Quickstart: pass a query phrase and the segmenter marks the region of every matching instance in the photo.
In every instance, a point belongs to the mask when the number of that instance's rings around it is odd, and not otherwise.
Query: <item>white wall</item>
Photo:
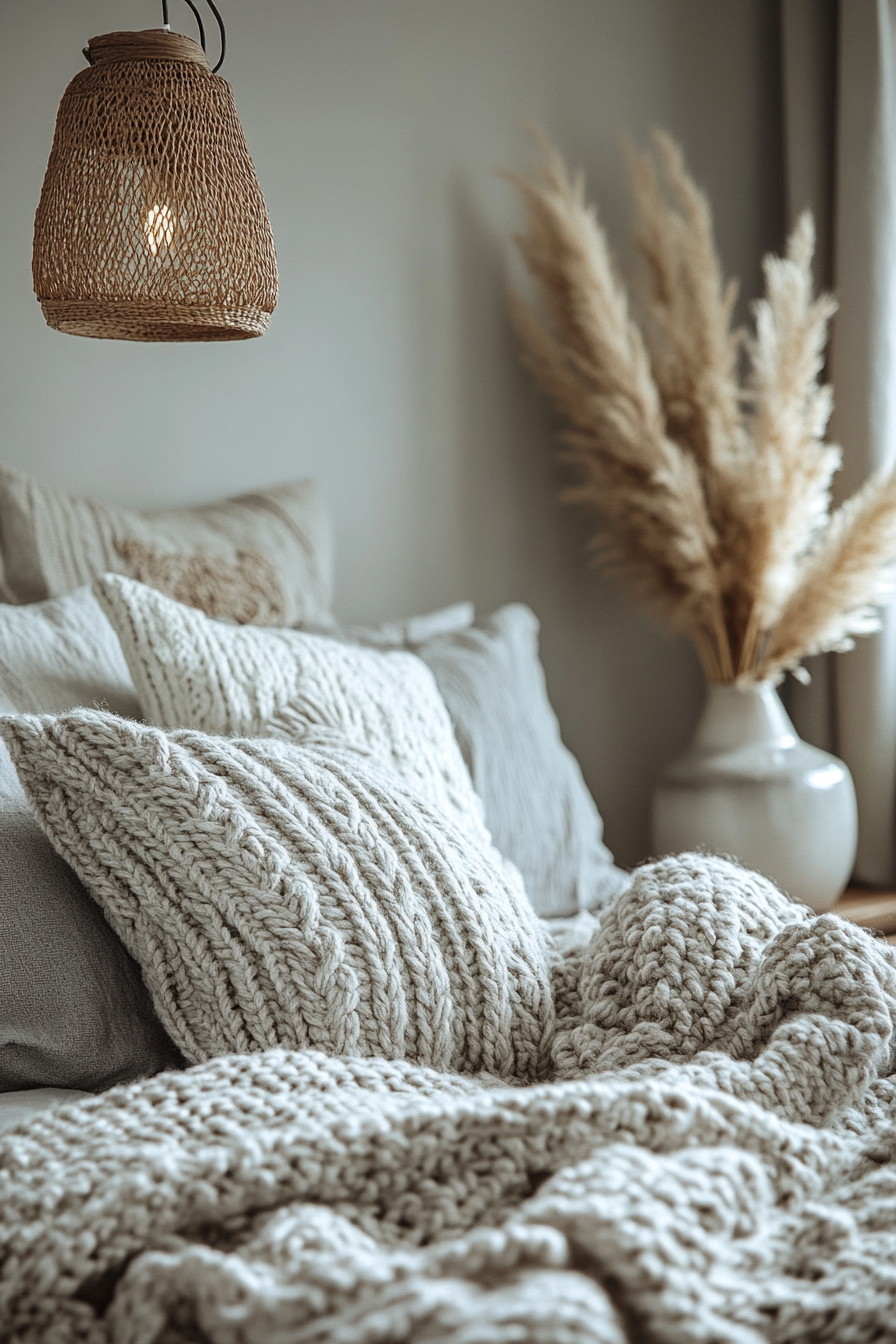
[[[612,238],[623,248],[629,218],[620,140],[660,123],[682,140],[693,170],[712,195],[725,267],[756,294],[761,252],[782,242],[775,0],[253,0],[221,0],[230,38],[226,67],[272,217],[281,269],[281,299],[266,337],[247,343],[169,347],[76,339],[46,329],[30,288],[31,229],[60,96],[92,34],[160,24],[156,0],[0,0],[0,398],[0,458],[57,485],[140,506],[186,503],[306,474],[320,480],[336,518],[339,612],[347,618],[381,618],[472,596],[483,611],[511,598],[529,602],[543,621],[543,659],[566,739],[581,760],[618,858],[630,864],[646,854],[649,791],[657,768],[685,744],[699,707],[702,687],[692,654],[637,612],[617,582],[585,570],[583,522],[555,505],[550,425],[520,368],[504,312],[510,236],[520,217],[512,191],[494,170],[527,168],[535,156],[522,124],[528,118],[545,126],[574,164],[583,166]],[[174,25],[193,35],[189,11],[172,0]]]

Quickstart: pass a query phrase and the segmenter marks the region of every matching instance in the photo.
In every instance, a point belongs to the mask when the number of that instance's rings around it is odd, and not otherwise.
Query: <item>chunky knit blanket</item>
[[[398,1341],[454,1341],[458,1344],[806,1341],[896,1341],[896,950],[833,915],[814,918],[758,878],[721,861],[687,856],[645,867],[585,944],[555,948],[554,1081],[525,1088],[400,1064],[278,1049],[227,1057],[121,1088],[49,1113],[0,1143],[0,1339],[9,1340],[247,1344],[394,1344]]]

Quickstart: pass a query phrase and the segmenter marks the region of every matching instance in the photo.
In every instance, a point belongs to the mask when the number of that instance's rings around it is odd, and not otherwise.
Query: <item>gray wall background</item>
[[[550,694],[605,819],[607,841],[626,865],[647,854],[650,788],[659,766],[686,744],[703,699],[700,675],[690,649],[641,615],[617,581],[586,569],[584,521],[556,504],[551,420],[520,368],[504,309],[508,282],[521,280],[509,240],[521,217],[512,191],[495,170],[526,170],[537,158],[523,123],[542,124],[571,162],[582,169],[624,267],[628,264],[629,205],[621,144],[661,124],[682,142],[693,172],[712,197],[723,264],[749,298],[759,290],[761,255],[783,241],[778,21],[776,0],[253,0],[223,0],[229,49],[225,65],[272,218],[281,269],[281,297],[268,336],[248,343],[167,347],[76,339],[46,329],[30,287],[31,230],[59,100],[93,34],[161,24],[156,0],[0,0],[0,459],[56,485],[140,507],[186,504],[307,474],[320,481],[336,521],[337,609],[344,618],[369,620],[408,614],[469,596],[482,613],[510,599],[528,602],[539,615]],[[174,26],[193,35],[188,9],[171,0]]]

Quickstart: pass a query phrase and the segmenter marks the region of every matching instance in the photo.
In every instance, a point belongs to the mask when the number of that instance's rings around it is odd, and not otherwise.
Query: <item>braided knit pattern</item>
[[[367,750],[445,813],[477,843],[490,844],[480,804],[455,738],[449,716],[430,670],[414,655],[404,651],[382,652],[356,647],[335,639],[292,630],[237,627],[219,622],[125,576],[110,574],[96,582],[95,592],[118,636],[145,714],[150,721],[164,727],[193,727],[210,734],[275,737],[299,742],[316,729],[334,732],[355,748]]]
[[[519,881],[512,881],[498,858],[468,840],[444,815],[404,788],[394,774],[350,751],[320,751],[278,741],[213,738],[191,730],[170,733],[97,711],[76,710],[64,715],[7,717],[0,724],[29,800],[53,845],[79,875],[142,970],[157,1012],[170,1036],[190,1061],[275,1046],[316,1047],[330,1053],[405,1058],[446,1070],[487,1071],[506,1079],[532,1080],[545,1070],[553,1021],[549,968],[541,929]]]

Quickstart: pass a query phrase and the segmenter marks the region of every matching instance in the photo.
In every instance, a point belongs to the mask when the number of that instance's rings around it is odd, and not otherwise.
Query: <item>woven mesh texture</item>
[[[34,224],[33,284],[49,326],[72,334],[143,341],[230,340],[262,335],[277,301],[277,264],[270,221],[227,82],[210,72],[202,48],[187,38],[156,29],[143,32],[114,33],[90,39],[89,52],[94,64],[74,77],[61,100],[52,149]]]

